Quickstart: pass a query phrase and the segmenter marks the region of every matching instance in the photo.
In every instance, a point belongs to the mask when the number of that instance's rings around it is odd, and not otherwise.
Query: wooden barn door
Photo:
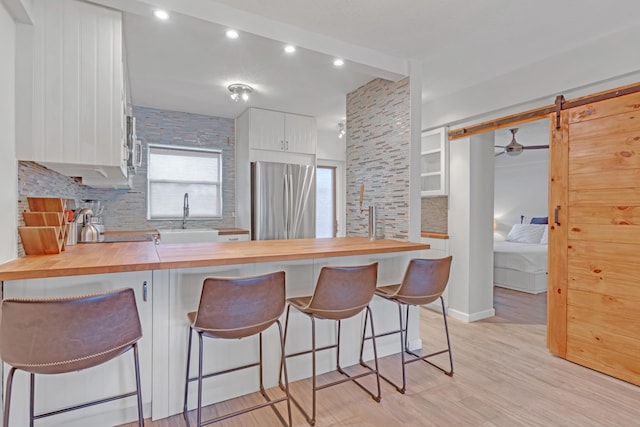
[[[553,354],[640,386],[640,93],[635,93],[566,110],[561,113],[561,128],[556,130],[556,116],[552,114],[550,158],[550,219],[548,318],[548,347]]]

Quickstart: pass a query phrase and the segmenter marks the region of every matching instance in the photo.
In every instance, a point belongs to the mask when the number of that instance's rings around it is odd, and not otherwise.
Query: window
[[[337,232],[336,211],[336,168],[328,166],[317,166],[317,173],[316,204],[316,237],[335,237]]]
[[[182,219],[185,195],[188,194],[190,218],[210,218],[221,217],[222,205],[221,151],[215,150],[154,145],[149,145],[148,172],[148,200],[147,219]]]

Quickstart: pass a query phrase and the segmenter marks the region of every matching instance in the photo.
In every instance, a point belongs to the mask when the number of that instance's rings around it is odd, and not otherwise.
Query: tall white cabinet
[[[17,37],[17,62],[23,72],[16,76],[17,96],[17,108],[16,151],[18,159],[39,162],[50,168],[69,176],[82,176],[87,185],[113,180],[122,180],[127,177],[126,112],[125,78],[123,61],[122,12],[74,0],[33,0],[34,25],[20,27]]]
[[[256,108],[249,108],[236,119],[236,181],[237,227],[251,230],[251,197],[250,162],[261,161],[316,165],[317,130],[316,119],[313,117]]]

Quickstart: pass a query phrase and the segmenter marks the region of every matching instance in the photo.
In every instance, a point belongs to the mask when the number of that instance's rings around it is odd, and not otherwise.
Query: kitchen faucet
[[[186,220],[189,215],[189,206],[188,193],[184,193],[183,208],[183,212],[182,229],[186,229]]]

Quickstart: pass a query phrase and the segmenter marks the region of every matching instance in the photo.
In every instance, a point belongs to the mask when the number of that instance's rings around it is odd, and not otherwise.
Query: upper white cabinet
[[[121,12],[74,0],[33,0],[34,25],[21,28],[17,35],[17,59],[24,73],[16,77],[18,93],[17,112],[17,156],[19,160],[36,161],[66,175],[83,177],[85,184],[123,181],[127,175],[126,119],[126,98],[124,82],[122,23]]]
[[[421,140],[421,197],[444,195],[448,195],[448,143],[447,128],[440,128],[431,131],[423,132]]]
[[[280,151],[307,154],[315,154],[316,150],[317,134],[315,118],[312,117],[254,108],[250,108],[242,115],[249,115],[249,149]]]

